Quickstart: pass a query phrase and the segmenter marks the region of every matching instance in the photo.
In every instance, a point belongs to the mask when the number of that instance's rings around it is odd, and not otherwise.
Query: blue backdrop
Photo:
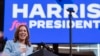
[[[73,25],[72,33],[73,43],[100,43],[100,0],[9,0],[5,0],[5,4],[4,17],[4,35],[9,39],[13,39],[15,30],[16,28],[19,24],[25,24],[29,27],[30,35],[30,41],[33,43],[38,43],[42,42],[49,43],[69,43],[69,32],[68,23],[69,21],[68,16],[68,12],[66,11],[67,7],[70,8],[70,7],[74,8],[76,14],[74,15],[73,13],[73,19],[72,17]],[[58,13],[58,15],[56,11],[60,12]],[[18,9],[19,11],[19,12],[17,11]],[[17,17],[16,15],[17,13]],[[24,10],[21,10],[22,9]],[[26,16],[23,16],[24,15]]]

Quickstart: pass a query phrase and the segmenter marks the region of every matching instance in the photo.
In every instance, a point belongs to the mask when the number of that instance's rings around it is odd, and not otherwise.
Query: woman
[[[14,36],[14,40],[10,41],[12,40],[7,41],[7,42],[4,49],[3,53],[7,56],[27,56],[31,54],[32,54],[33,50],[33,48],[29,42],[29,33],[28,29],[26,25],[20,25],[17,29]]]

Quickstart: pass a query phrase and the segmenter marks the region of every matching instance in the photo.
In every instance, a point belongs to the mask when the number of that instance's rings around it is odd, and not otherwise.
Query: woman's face
[[[19,37],[19,40],[25,40],[27,38],[28,34],[27,30],[25,26],[21,26],[19,29],[19,35],[18,33]]]

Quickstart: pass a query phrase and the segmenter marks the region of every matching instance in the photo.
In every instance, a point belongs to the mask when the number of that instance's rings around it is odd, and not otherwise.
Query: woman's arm
[[[19,51],[12,51],[13,44],[12,46],[13,42],[14,41],[7,41],[7,42],[4,49],[3,54],[9,56],[20,56],[21,54],[21,52]]]

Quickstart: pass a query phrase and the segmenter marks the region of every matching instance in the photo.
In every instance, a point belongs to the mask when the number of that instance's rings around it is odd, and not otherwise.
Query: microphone
[[[68,8],[67,11],[71,12],[75,12],[73,8]]]
[[[69,17],[71,21],[72,16],[72,12],[75,12],[73,8],[68,8],[67,10],[69,13]]]

